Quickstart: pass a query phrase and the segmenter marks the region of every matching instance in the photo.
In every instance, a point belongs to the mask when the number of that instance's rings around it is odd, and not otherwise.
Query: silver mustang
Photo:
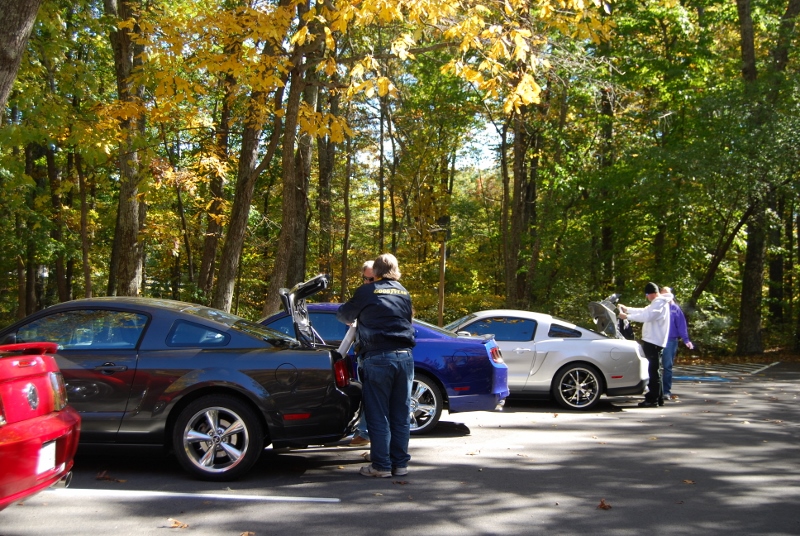
[[[647,361],[638,343],[624,338],[619,332],[613,303],[607,300],[590,304],[589,309],[600,333],[586,329],[547,314],[518,310],[503,309],[482,311],[470,314],[446,326],[449,330],[477,335],[493,334],[508,367],[508,386],[512,397],[527,398],[553,398],[562,406],[569,409],[590,409],[597,404],[602,394],[609,396],[635,395],[644,393],[648,380]]]

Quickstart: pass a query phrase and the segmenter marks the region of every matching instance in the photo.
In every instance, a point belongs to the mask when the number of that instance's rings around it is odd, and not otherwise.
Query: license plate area
[[[56,441],[52,441],[44,444],[41,448],[39,454],[37,468],[37,474],[41,474],[50,471],[55,468],[56,456]]]

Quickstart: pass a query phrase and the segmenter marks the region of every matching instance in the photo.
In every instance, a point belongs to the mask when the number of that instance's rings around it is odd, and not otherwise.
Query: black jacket
[[[412,322],[412,306],[409,292],[398,281],[381,279],[371,283],[361,285],[350,300],[340,306],[337,312],[337,319],[350,325],[354,320],[358,320],[357,329],[359,343],[358,354],[374,351],[387,351],[412,348],[415,344],[415,333]]]

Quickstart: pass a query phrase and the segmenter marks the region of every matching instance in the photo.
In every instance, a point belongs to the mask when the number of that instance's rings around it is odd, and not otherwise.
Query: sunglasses
[[[374,277],[370,277],[362,276],[362,279],[367,282],[374,282],[375,278]]]

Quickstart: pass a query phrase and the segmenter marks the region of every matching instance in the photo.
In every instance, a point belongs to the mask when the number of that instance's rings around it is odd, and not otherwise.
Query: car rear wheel
[[[225,481],[235,479],[250,469],[258,459],[264,447],[264,438],[263,427],[254,411],[246,404],[237,398],[226,395],[209,395],[194,401],[181,411],[173,429],[173,445],[176,456],[182,467],[190,473],[204,480],[215,481]]]
[[[428,433],[435,427],[439,420],[443,409],[443,397],[441,391],[436,383],[426,375],[415,375],[411,392],[411,410],[410,414],[411,422],[411,426],[410,430],[412,435],[420,435]]]
[[[562,367],[555,376],[552,386],[552,395],[561,406],[568,409],[577,409],[586,410],[592,408],[598,403],[603,390],[602,377],[598,370],[592,366],[583,364],[573,364]]]

